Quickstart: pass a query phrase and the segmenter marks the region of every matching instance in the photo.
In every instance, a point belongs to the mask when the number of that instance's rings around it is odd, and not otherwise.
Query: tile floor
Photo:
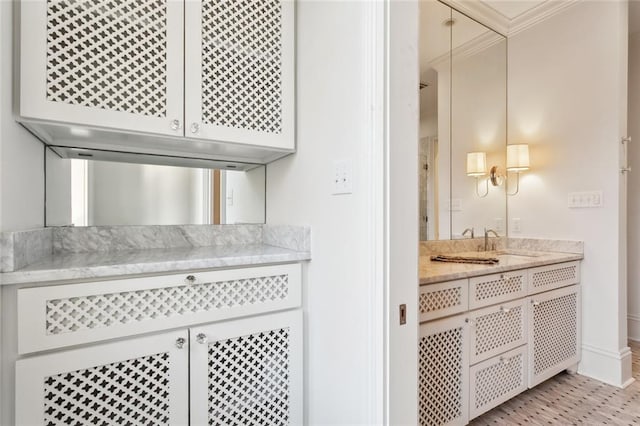
[[[637,380],[625,389],[620,389],[577,374],[562,373],[506,402],[472,421],[470,425],[630,425],[640,424],[640,342],[631,342],[630,346],[633,353],[633,375]]]

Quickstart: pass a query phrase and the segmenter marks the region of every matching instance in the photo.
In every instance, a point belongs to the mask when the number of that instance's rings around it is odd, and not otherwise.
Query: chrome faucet
[[[484,232],[484,251],[488,251],[489,246],[488,242],[489,234],[492,233],[495,237],[499,237],[499,236],[495,230],[491,229],[486,229],[485,227]]]
[[[466,228],[462,233],[462,235],[463,237],[470,233],[470,238],[473,239],[474,237],[474,228]]]

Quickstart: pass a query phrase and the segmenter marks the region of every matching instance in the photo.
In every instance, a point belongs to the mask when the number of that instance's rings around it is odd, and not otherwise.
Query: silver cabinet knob
[[[511,312],[511,308],[500,307],[500,311],[503,313],[507,314]]]
[[[199,333],[196,335],[196,339],[197,343],[202,344],[208,343],[206,342],[208,341],[207,336],[203,333]]]
[[[533,305],[534,306],[539,306],[541,302],[533,300],[531,300],[531,302]]]
[[[474,327],[476,325],[475,321],[472,320],[468,318],[467,319],[466,317],[465,322],[470,325],[468,326]]]
[[[173,119],[170,124],[170,128],[175,131],[180,129],[181,127],[181,125],[180,120],[176,119]]]
[[[511,360],[511,359],[501,356],[499,359],[500,362],[505,366],[510,364]]]
[[[194,132],[194,134],[199,132],[200,128],[199,124],[194,122],[194,123],[191,124],[190,129],[193,134]]]
[[[193,275],[188,275],[186,278],[186,279],[190,284],[195,282],[196,281],[196,277]]]
[[[186,339],[182,337],[181,337],[177,339],[176,340],[175,344],[178,349],[183,349],[186,342]]]

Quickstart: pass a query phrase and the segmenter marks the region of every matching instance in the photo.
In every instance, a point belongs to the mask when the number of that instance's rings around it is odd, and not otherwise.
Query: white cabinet
[[[302,315],[300,310],[282,313],[193,328],[190,331],[190,372],[191,394],[190,408],[191,424],[242,425],[303,425],[302,402]]]
[[[180,339],[188,340],[188,332],[184,330],[144,337],[23,359],[16,362],[16,425],[102,424],[148,424],[183,425],[189,422],[188,401],[189,390],[188,345],[179,348],[176,344]]]
[[[577,364],[580,359],[580,293],[579,286],[575,285],[531,296],[529,307],[529,363],[529,388],[534,386],[562,371]]]
[[[579,262],[566,262],[533,268],[421,286],[419,294],[420,317],[419,362],[419,422],[420,426],[435,425],[463,424],[533,386],[578,363],[580,359],[580,311],[579,288]]]
[[[469,328],[464,314],[453,317],[422,324],[420,325],[418,369],[419,397],[419,424],[423,426],[430,425],[463,425],[468,422],[469,360]]]
[[[61,0],[22,0],[20,4],[20,77],[19,115],[25,119],[43,120],[87,126],[168,135],[182,135],[182,124],[184,113],[183,73],[184,55],[184,23],[183,2],[174,0],[135,1],[123,0],[104,0],[92,2],[81,2]],[[176,127],[174,120],[181,125]]]
[[[20,69],[18,76],[17,117],[46,143],[53,146],[134,152],[149,154],[174,154],[184,157],[214,158],[251,162],[282,156],[294,150],[295,114],[295,21],[293,0],[259,0],[248,2],[205,0],[97,0],[89,2],[66,0],[21,0],[20,5],[20,28],[19,37]]]
[[[15,299],[15,338],[4,351],[16,359],[15,418],[19,425],[58,424],[186,424],[286,425],[303,423],[303,326],[301,304],[301,264],[294,263],[93,282],[18,288],[6,294]]]
[[[118,342],[24,359],[16,362],[16,423],[21,425],[76,424],[195,424],[281,425],[302,424],[302,315],[300,311],[291,311],[225,322],[147,337],[134,338]]]

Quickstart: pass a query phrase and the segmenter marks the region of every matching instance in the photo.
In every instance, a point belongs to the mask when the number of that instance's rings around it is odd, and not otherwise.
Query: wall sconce
[[[516,187],[515,192],[511,193],[507,192],[507,195],[513,196],[519,192],[519,178],[520,172],[529,170],[530,166],[529,153],[528,144],[507,145],[507,172],[516,172]]]
[[[485,189],[484,194],[480,194],[478,189],[479,185],[479,178],[483,176],[487,175],[486,154],[485,152],[471,152],[467,154],[467,175],[476,179],[476,195],[484,199],[488,194],[489,189],[488,185],[490,180],[493,186],[499,186],[502,182],[502,178],[498,173],[497,166],[493,166],[490,170],[489,174],[489,178],[485,180]]]

